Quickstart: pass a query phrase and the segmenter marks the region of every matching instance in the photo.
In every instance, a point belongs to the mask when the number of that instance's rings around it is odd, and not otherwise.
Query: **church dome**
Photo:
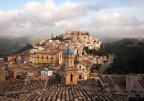
[[[72,55],[73,53],[71,48],[67,48],[65,51],[65,55]]]

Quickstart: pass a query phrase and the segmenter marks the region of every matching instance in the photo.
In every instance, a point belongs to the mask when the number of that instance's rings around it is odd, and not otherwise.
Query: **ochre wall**
[[[66,71],[65,78],[65,84],[67,85],[71,84],[76,85],[77,83],[77,73],[74,71]],[[72,82],[71,80],[71,73],[73,77]]]
[[[42,54],[36,53],[36,54],[31,56],[29,62],[39,64],[43,63],[48,64],[53,63],[55,65],[59,65],[59,54],[63,55],[62,54],[61,52],[58,53],[53,55],[49,54]],[[43,59],[42,57],[43,55]],[[47,57],[48,57],[48,58],[47,59]],[[51,59],[52,58],[54,59]]]

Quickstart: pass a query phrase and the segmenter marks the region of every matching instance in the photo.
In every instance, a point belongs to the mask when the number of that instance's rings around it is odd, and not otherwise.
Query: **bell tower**
[[[66,68],[65,66],[66,69],[70,67],[73,68],[74,66],[74,56],[72,51],[71,48],[67,48],[65,52],[65,62]]]
[[[68,47],[65,52],[64,55],[65,53],[65,58],[64,56],[65,60],[65,83],[66,85],[71,84],[76,85],[77,83],[77,71],[74,65],[74,56],[71,48],[69,47]]]

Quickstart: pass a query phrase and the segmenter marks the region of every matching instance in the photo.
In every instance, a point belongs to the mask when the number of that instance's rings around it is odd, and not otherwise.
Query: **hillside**
[[[26,46],[27,49],[27,44],[36,42],[46,39],[50,37],[50,34],[44,34],[40,36],[41,35],[32,35],[34,34],[30,35],[24,35],[26,36],[19,35],[9,34],[11,35],[7,34],[9,35],[0,34],[0,57],[6,57],[8,55],[15,53],[20,50],[20,49],[22,50],[24,50],[20,48],[22,48]],[[31,46],[29,48],[29,44],[28,47],[29,49]]]
[[[136,39],[138,38],[123,38],[125,39],[121,39],[117,41],[115,41],[111,43],[106,43],[107,46],[107,44],[110,45],[137,45],[144,46],[143,42],[144,44],[144,39],[142,38]]]
[[[114,62],[109,69],[107,69],[106,73],[111,74],[109,73],[118,74],[128,74],[133,73],[131,74],[140,73],[144,73],[144,46],[143,47],[144,42],[139,42],[138,39],[123,39],[112,43],[106,44],[105,45],[106,50],[110,53],[113,54],[115,54],[116,58],[115,58]],[[136,45],[133,43],[137,43]],[[140,43],[142,44],[139,44]]]
[[[22,37],[18,38],[20,37],[16,37],[14,38],[0,38],[0,57],[5,57],[10,54],[12,54],[16,52],[22,48],[30,42],[28,37]]]

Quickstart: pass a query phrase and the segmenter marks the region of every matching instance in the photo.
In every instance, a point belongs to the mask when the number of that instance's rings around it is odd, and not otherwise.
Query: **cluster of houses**
[[[8,59],[9,63],[8,64],[8,70],[7,75],[14,74],[13,77],[16,78],[21,75],[25,75],[26,76],[21,76],[21,78],[27,78],[31,77],[40,79],[41,78],[48,77],[58,73],[61,77],[61,82],[67,84],[77,84],[77,81],[82,80],[86,80],[91,77],[90,76],[90,70],[93,64],[105,64],[103,63],[109,59],[105,56],[98,56],[88,55],[84,49],[84,47],[88,47],[88,49],[92,49],[99,50],[101,45],[101,42],[97,39],[89,35],[89,33],[84,31],[75,31],[69,30],[65,32],[67,33],[57,36],[51,35],[51,39],[43,40],[41,42],[37,43],[34,44],[32,49],[26,51],[20,54],[16,54],[15,56],[9,56]]]

